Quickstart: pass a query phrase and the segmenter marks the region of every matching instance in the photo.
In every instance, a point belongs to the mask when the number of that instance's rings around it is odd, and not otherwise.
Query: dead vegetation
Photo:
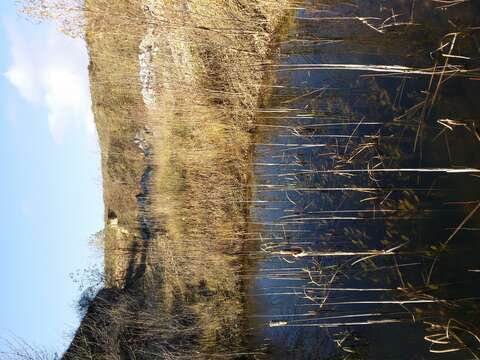
[[[149,111],[152,121],[155,173],[154,177],[152,210],[160,219],[164,219],[165,232],[156,238],[150,257],[159,263],[165,278],[165,297],[171,307],[177,296],[194,309],[202,332],[200,339],[204,353],[226,353],[235,348],[242,349],[243,313],[241,280],[238,276],[242,266],[240,256],[244,248],[247,214],[246,201],[249,197],[248,191],[244,190],[249,178],[249,160],[255,112],[262,95],[263,73],[256,71],[256,67],[270,56],[274,33],[282,18],[277,15],[284,13],[285,2],[254,2],[246,3],[215,1],[184,2],[184,7],[160,5],[151,9],[152,18],[175,19],[186,26],[171,28],[170,23],[159,27],[157,39],[160,51],[153,64],[156,81],[156,101]],[[205,294],[192,302],[192,291]],[[165,64],[175,64],[173,70]]]
[[[478,330],[452,317],[461,299],[447,299],[448,285],[436,280],[438,263],[450,256],[450,245],[478,212],[478,198],[439,203],[448,190],[436,184],[435,176],[472,178],[479,172],[478,167],[448,163],[435,166],[411,166],[411,159],[422,158],[433,135],[446,137],[446,151],[452,156],[447,134],[455,130],[466,130],[476,142],[478,138],[475,120],[453,120],[445,115],[434,120],[434,109],[443,100],[442,91],[448,79],[478,79],[478,69],[468,66],[469,57],[459,50],[469,48],[463,38],[475,30],[467,29],[445,34],[430,52],[427,65],[321,63],[306,60],[324,46],[353,41],[349,38],[318,36],[307,31],[333,21],[362,26],[391,44],[391,33],[398,29],[416,29],[415,7],[382,18],[362,16],[324,16],[331,1],[288,4],[282,1],[121,1],[87,0],[87,36],[91,58],[92,97],[102,150],[106,210],[116,222],[106,231],[105,266],[110,286],[125,287],[110,294],[104,303],[99,296],[93,303],[65,358],[119,359],[240,357],[253,355],[244,342],[244,279],[250,277],[279,281],[280,285],[260,295],[297,297],[306,310],[293,320],[292,314],[280,314],[266,324],[269,328],[311,327],[336,329],[421,322],[426,328],[425,340],[433,353],[463,352],[478,359]],[[356,115],[353,106],[334,89],[281,85],[274,104],[257,112],[260,100],[267,97],[266,77],[322,71],[356,73],[369,88],[355,100],[364,107],[392,111],[388,122],[379,121],[372,109],[370,118]],[[153,166],[149,207],[156,230],[147,245],[138,233],[138,193],[145,167]],[[456,215],[446,238],[419,246],[415,232],[418,226],[447,211]],[[261,253],[283,264],[264,273],[244,274],[243,256],[260,256],[245,245],[250,241],[261,243]],[[287,8],[310,12],[294,28],[306,38],[279,36],[278,28]],[[253,163],[258,168],[273,170],[256,172],[257,183],[249,182],[254,126],[264,133],[262,140],[254,145],[259,153],[266,154],[266,161]],[[275,48],[272,44],[285,46],[287,55],[305,56],[304,62],[273,64],[268,60]],[[247,205],[283,213],[277,219],[250,221]],[[397,78],[400,84],[395,95],[383,91],[376,80],[381,78]],[[427,86],[407,101],[406,82],[421,78]],[[147,157],[134,142],[141,130],[154,150]],[[124,286],[127,271],[132,264],[143,269],[136,281]],[[362,39],[347,49],[353,53],[374,47],[370,41]],[[455,8],[465,1],[432,1],[436,7]],[[139,48],[149,63],[140,81]],[[356,351],[342,345],[348,334],[336,343],[350,356]],[[440,149],[434,139],[429,151]],[[288,281],[297,281],[297,286],[282,286]],[[387,49],[398,54],[397,44]],[[254,118],[261,117],[265,121],[256,125]],[[409,231],[399,223],[413,224]],[[375,229],[363,227],[380,222]]]
[[[246,351],[243,336],[242,283],[237,275],[240,269],[246,220],[248,191],[238,191],[247,183],[249,175],[249,155],[255,110],[261,97],[264,75],[256,67],[271,56],[275,32],[286,14],[284,1],[266,1],[242,2],[237,1],[107,2],[100,0],[88,0],[86,4],[86,36],[91,59],[90,72],[94,110],[102,153],[107,228],[105,232],[105,267],[107,286],[125,287],[102,306],[100,297],[95,298],[64,359],[87,358],[101,359],[134,358],[209,358],[213,354],[234,357]],[[142,176],[148,166],[153,167],[149,207],[151,222],[156,232],[148,244],[140,235],[138,197]],[[140,132],[152,149],[151,154],[140,151],[135,140]]]

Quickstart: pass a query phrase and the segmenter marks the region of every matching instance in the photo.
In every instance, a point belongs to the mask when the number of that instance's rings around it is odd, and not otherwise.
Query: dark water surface
[[[249,286],[249,321],[254,347],[264,349],[266,359],[480,359],[480,177],[480,71],[480,1],[378,1],[359,0],[348,2],[331,1],[309,2],[296,12],[296,19],[281,44],[281,53],[271,68],[275,81],[269,103],[260,111],[254,163],[250,239],[257,242],[257,252],[246,274]]]

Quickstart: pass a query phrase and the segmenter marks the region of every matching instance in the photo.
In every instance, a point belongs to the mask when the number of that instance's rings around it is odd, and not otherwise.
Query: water
[[[295,20],[281,44],[280,54],[270,70],[275,79],[271,96],[264,108],[260,109],[253,170],[250,238],[258,242],[247,271],[249,326],[253,347],[263,349],[265,359],[478,359],[480,355],[479,260],[480,202],[479,174],[480,116],[478,69],[480,3],[471,1],[439,10],[441,3],[432,1],[363,1],[306,3],[304,9],[297,10]]]

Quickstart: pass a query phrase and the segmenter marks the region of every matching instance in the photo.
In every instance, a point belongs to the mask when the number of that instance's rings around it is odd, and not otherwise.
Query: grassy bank
[[[255,111],[262,95],[264,79],[258,65],[267,60],[273,51],[273,38],[286,14],[286,1],[152,1],[143,3],[136,0],[112,2],[101,0],[88,0],[86,4],[87,28],[86,36],[91,60],[90,75],[94,112],[101,146],[106,220],[105,253],[106,288],[93,301],[64,359],[120,359],[241,357],[246,351],[241,315],[243,311],[242,286],[239,276],[246,223],[246,202],[250,195],[240,188],[248,181],[251,140]],[[142,190],[140,184],[147,165],[153,167],[149,216],[156,230],[148,245],[140,235],[138,197]],[[146,101],[140,78],[139,50],[147,36],[148,41],[150,81],[148,85],[154,96],[154,101]],[[142,152],[135,140],[141,134],[152,149],[151,155]]]
[[[170,308],[180,301],[198,314],[198,322],[203,330],[200,341],[204,352],[225,351],[232,347],[240,347],[242,327],[241,315],[243,311],[240,272],[247,216],[246,201],[250,198],[244,187],[248,180],[250,148],[254,117],[263,87],[263,72],[258,71],[258,64],[269,58],[274,31],[279,22],[285,2],[246,2],[242,5],[235,2],[196,1],[190,3],[188,12],[164,6],[154,10],[161,17],[174,19],[189,26],[176,29],[165,28],[161,33],[166,35],[159,38],[161,55],[154,64],[158,90],[157,102],[150,111],[153,127],[156,170],[153,205],[157,217],[165,220],[165,233],[158,236],[151,258],[159,261],[164,278],[166,306]],[[164,65],[175,64],[175,72]]]

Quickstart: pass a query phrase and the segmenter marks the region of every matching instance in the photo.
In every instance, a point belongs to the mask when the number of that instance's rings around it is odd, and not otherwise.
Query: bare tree
[[[105,247],[105,242],[106,230],[102,229],[95,233],[90,236],[88,241],[91,248],[99,254],[103,255]]]
[[[78,286],[78,290],[80,291],[80,295],[75,307],[76,310],[80,317],[83,318],[91,302],[95,297],[98,292],[104,285],[104,273],[102,269],[95,265],[90,266],[82,270],[78,270],[74,273],[70,273],[70,277],[74,283]]]
[[[67,35],[75,38],[84,37],[85,33],[85,18],[84,14],[85,8],[84,0],[16,0],[16,2],[19,7],[19,12],[31,20],[40,22],[47,21],[52,21],[57,24],[60,31]]]
[[[37,348],[28,343],[24,340],[17,337],[13,337],[8,339],[3,339],[3,344],[2,348],[8,349],[4,351],[0,351],[0,357],[5,360],[59,360],[58,354],[49,352],[45,349]]]

